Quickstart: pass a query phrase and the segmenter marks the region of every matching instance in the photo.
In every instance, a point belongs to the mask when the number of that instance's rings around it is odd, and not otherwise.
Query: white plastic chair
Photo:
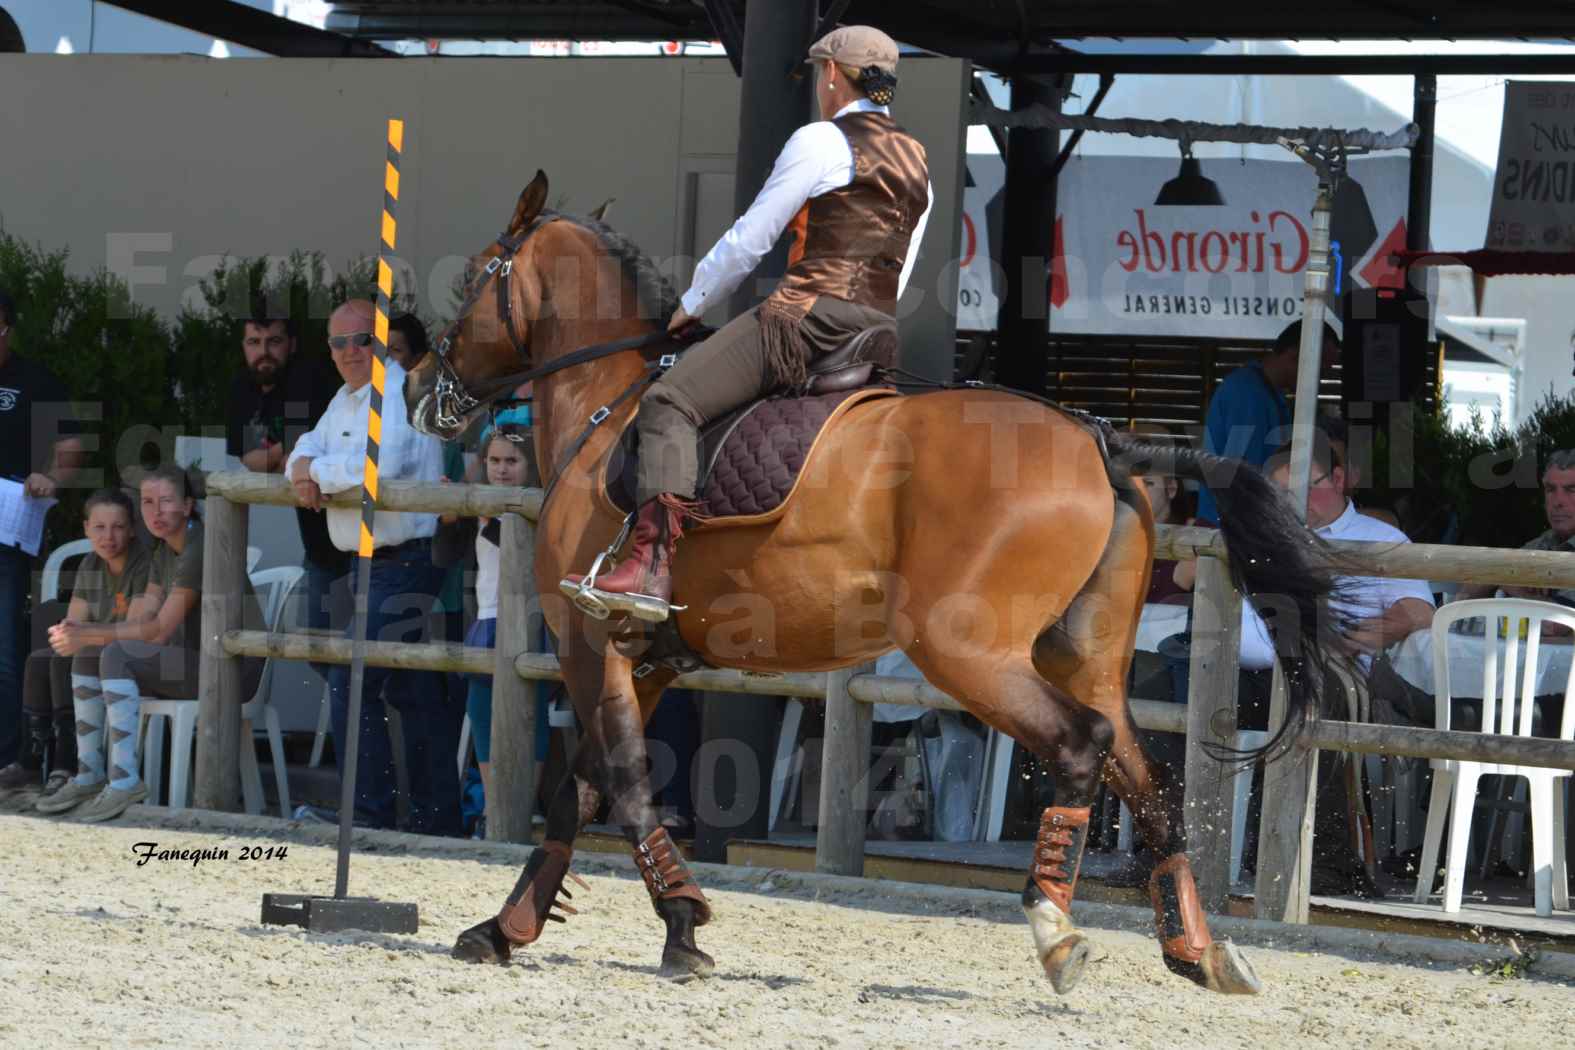
[[[40,579],[39,602],[43,603],[58,600],[60,593],[60,578],[66,561],[74,557],[83,556],[91,552],[91,542],[85,538],[64,543],[51,552],[46,560]]]
[[[262,552],[260,548],[255,546],[248,546],[246,567],[249,575],[254,573],[257,565],[260,561],[262,556]],[[273,623],[270,619],[269,624]]]
[[[158,805],[163,761],[163,727],[148,731],[155,718],[171,719],[171,757],[169,806],[188,805],[192,746],[197,721],[198,701],[193,699],[142,698],[139,707],[139,737],[144,741],[143,778],[149,790],[149,804]],[[276,709],[267,702],[274,661],[266,659],[256,694],[240,708],[243,722],[240,746],[241,779],[246,812],[256,814],[263,810],[263,795],[252,730],[253,723],[262,720],[269,739],[281,816],[290,817],[288,779],[280,722]],[[263,570],[250,577],[255,591],[264,596],[263,603],[264,620],[270,631],[278,631],[289,599],[305,574],[300,566],[285,566]]]
[[[1443,903],[1444,912],[1458,912],[1461,907],[1469,838],[1479,778],[1484,775],[1523,777],[1528,781],[1532,827],[1532,869],[1536,914],[1550,916],[1553,908],[1570,908],[1565,856],[1565,781],[1571,771],[1496,763],[1481,763],[1436,759],[1431,762],[1434,778],[1415,899],[1422,904],[1430,898],[1447,812],[1451,811]],[[1535,690],[1542,623],[1557,623],[1575,630],[1575,612],[1553,603],[1521,599],[1481,599],[1453,603],[1438,609],[1432,624],[1436,729],[1451,729],[1450,626],[1463,619],[1486,617],[1482,690],[1482,732],[1523,737],[1532,735]],[[1575,670],[1574,666],[1565,688],[1560,740],[1575,740]],[[1499,617],[1508,617],[1507,638],[1495,639]],[[1519,639],[1520,624],[1526,624],[1526,639]]]

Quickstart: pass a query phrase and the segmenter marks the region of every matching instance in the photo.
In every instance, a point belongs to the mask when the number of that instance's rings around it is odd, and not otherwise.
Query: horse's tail
[[[1255,757],[1290,746],[1309,723],[1318,717],[1330,674],[1352,666],[1338,643],[1339,620],[1329,605],[1342,589],[1339,577],[1353,575],[1353,568],[1300,520],[1282,490],[1246,462],[1185,448],[1142,443],[1110,428],[1103,433],[1112,458],[1112,470],[1126,475],[1164,474],[1195,479],[1211,488],[1221,509],[1221,531],[1229,554],[1228,569],[1233,582],[1268,623],[1275,625],[1275,646],[1286,682],[1286,717],[1264,747],[1238,757]]]

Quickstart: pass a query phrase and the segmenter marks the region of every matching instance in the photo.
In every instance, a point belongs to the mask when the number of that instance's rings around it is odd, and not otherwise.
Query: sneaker
[[[77,811],[75,815],[78,820],[85,823],[107,821],[120,817],[131,805],[144,801],[148,796],[147,785],[140,783],[129,789],[118,789],[107,786],[89,803]]]
[[[40,787],[41,782],[41,769],[27,769],[18,762],[13,762],[0,770],[0,792],[7,792],[20,789]]]
[[[104,780],[83,786],[73,776],[58,790],[39,799],[35,806],[37,811],[48,814],[62,813],[75,807],[99,794],[107,786]]]
[[[68,783],[73,779],[73,774],[66,770],[58,769],[51,772],[43,787],[43,797],[50,797],[57,793]]]

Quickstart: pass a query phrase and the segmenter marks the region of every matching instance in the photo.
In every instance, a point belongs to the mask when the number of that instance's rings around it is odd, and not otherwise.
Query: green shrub
[[[1517,547],[1547,530],[1540,486],[1541,467],[1553,451],[1575,447],[1575,397],[1547,395],[1513,431],[1496,419],[1490,424],[1474,411],[1465,427],[1450,426],[1447,405],[1439,403],[1436,408],[1413,406],[1409,457],[1402,455],[1406,436],[1378,437],[1374,443],[1372,488],[1363,501],[1393,509],[1407,534],[1416,542],[1451,542],[1469,546]]]

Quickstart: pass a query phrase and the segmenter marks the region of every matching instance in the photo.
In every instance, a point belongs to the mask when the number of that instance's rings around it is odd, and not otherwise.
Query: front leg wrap
[[[664,900],[688,900],[695,905],[694,926],[706,925],[711,919],[711,907],[666,829],[659,827],[634,848],[635,862],[659,915],[661,911],[657,905]]]
[[[515,887],[496,919],[499,929],[513,945],[528,945],[538,939],[547,921],[566,922],[566,916],[578,913],[567,901],[572,900],[572,893],[562,887],[565,877],[571,878],[583,889],[588,889],[587,884],[569,870],[573,847],[560,841],[546,840],[533,852]]]
[[[1086,841],[1090,811],[1089,807],[1049,807],[1042,815],[1029,877],[1023,893],[1022,906],[1030,925],[1038,960],[1058,993],[1066,994],[1078,983],[1089,956],[1089,944],[1072,923],[1070,909]]]

